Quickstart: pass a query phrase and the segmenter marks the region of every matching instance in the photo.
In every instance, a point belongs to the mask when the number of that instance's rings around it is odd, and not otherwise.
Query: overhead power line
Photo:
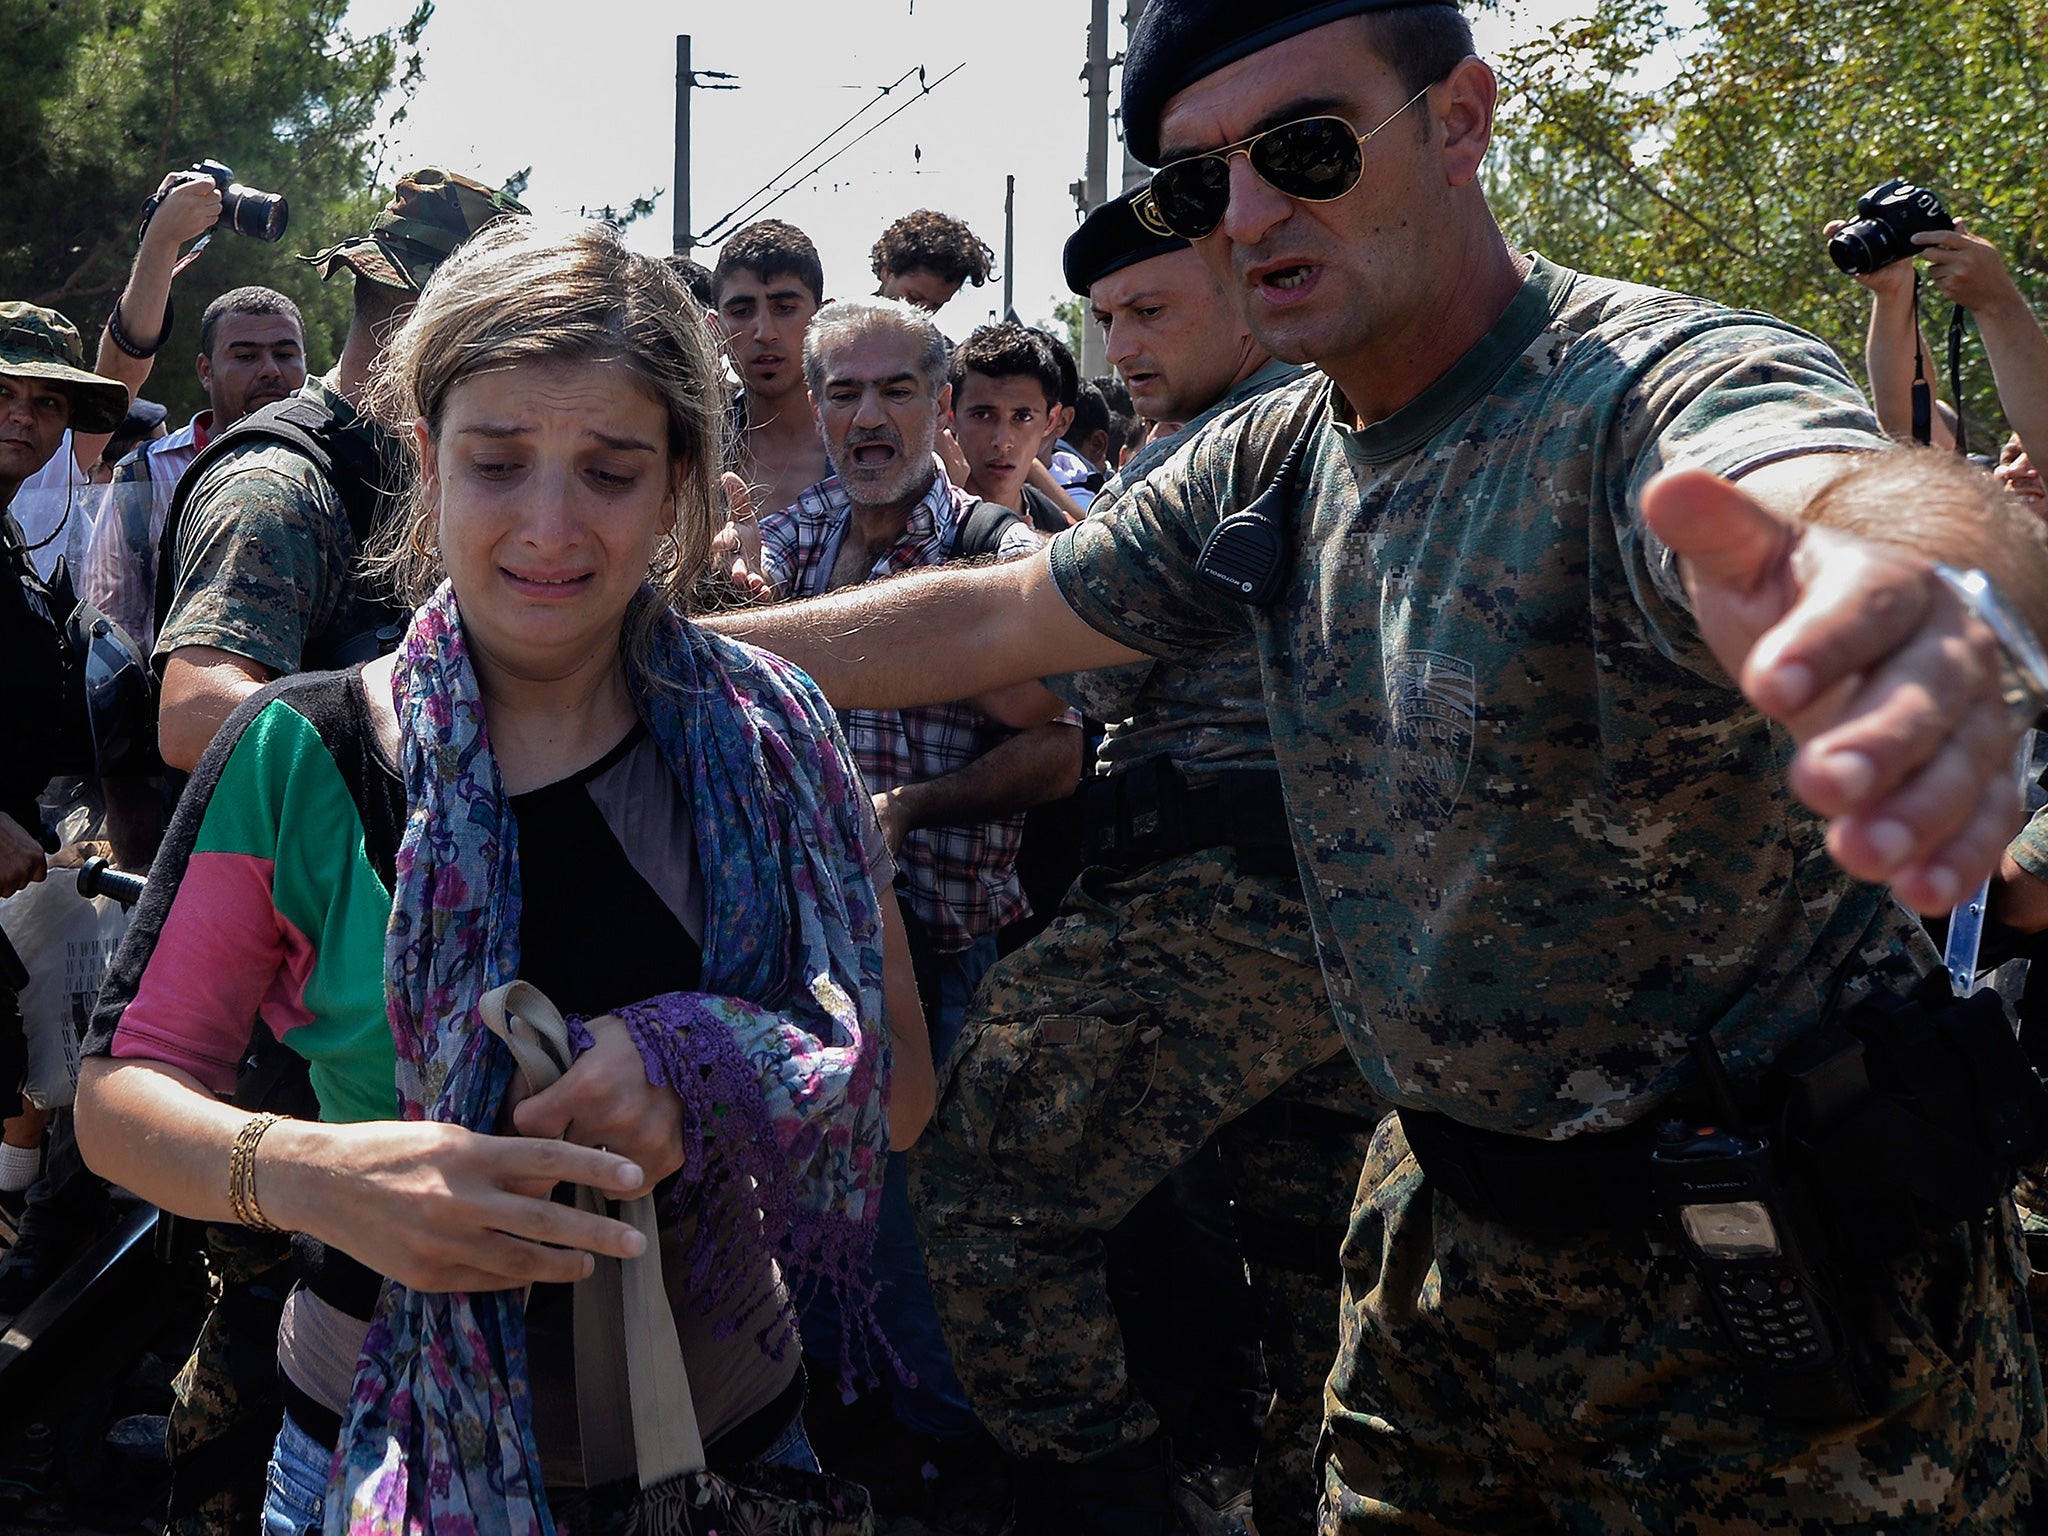
[[[923,66],[910,71],[889,86],[880,89],[885,96],[915,73],[919,82],[917,92],[832,153],[793,178],[773,193],[766,202],[753,207],[754,200],[773,185],[774,177],[697,240],[701,244],[709,244],[719,238],[742,209],[751,209],[744,216],[750,220],[761,216],[791,192],[809,180],[903,112],[928,96],[966,67],[963,60],[934,81],[926,82]],[[857,113],[807,150],[806,155],[825,144],[877,102],[870,101]],[[791,165],[799,163],[804,158],[801,154]]]
[[[851,114],[775,172],[730,211],[714,222],[703,234],[696,237],[698,243],[711,243],[730,227],[751,215],[747,212],[757,199],[772,191],[778,180],[851,126],[913,76],[923,77],[923,66],[915,66],[887,85],[872,88],[875,94]]]

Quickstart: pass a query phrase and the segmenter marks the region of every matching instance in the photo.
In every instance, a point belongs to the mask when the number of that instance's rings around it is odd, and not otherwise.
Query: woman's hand
[[[549,1200],[559,1182],[584,1184],[610,1198],[624,1198],[648,1186],[641,1169],[624,1157],[563,1141],[489,1135],[438,1122],[373,1122],[339,1126],[280,1120],[259,1145],[256,1181],[265,1216],[280,1225],[310,1233],[413,1289],[427,1292],[503,1290],[541,1282],[573,1282],[592,1272],[592,1253],[629,1259],[645,1248],[640,1232],[625,1223]]]
[[[608,1015],[589,1022],[593,1044],[554,1085],[512,1106],[512,1126],[524,1137],[563,1139],[584,1147],[603,1148],[631,1159],[642,1170],[643,1180],[626,1193],[644,1195],[683,1165],[683,1105],[673,1090],[650,1082],[640,1053],[625,1022]]]

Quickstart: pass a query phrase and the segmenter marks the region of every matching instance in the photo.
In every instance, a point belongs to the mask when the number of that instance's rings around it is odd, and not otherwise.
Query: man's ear
[[[196,356],[196,371],[203,390],[210,390],[212,371],[210,361],[206,354],[202,352]]]
[[[1075,414],[1074,409],[1060,404],[1049,405],[1048,416],[1053,428],[1051,438],[1055,441],[1064,436],[1067,430],[1071,425]]]
[[[936,407],[939,419],[939,424],[943,427],[951,427],[953,417],[953,386],[948,382],[940,386],[936,395]]]
[[[1491,138],[1499,85],[1491,67],[1479,58],[1468,56],[1434,87],[1427,99],[1443,127],[1441,151],[1446,185],[1460,188],[1475,181]]]

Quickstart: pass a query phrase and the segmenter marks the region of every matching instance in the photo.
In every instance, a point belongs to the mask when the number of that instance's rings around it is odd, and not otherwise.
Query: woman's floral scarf
[[[872,1244],[887,1143],[879,913],[864,854],[865,798],[829,708],[803,673],[777,658],[699,630],[664,612],[649,665],[664,687],[632,679],[637,708],[689,799],[705,896],[701,992],[657,998],[625,1012],[650,1071],[684,1099],[687,1153],[676,1197],[700,1211],[691,1279],[708,1306],[751,1266],[730,1260],[762,1247],[783,1263],[795,1290],[830,1285],[865,1313],[858,1287]],[[520,902],[516,828],[484,725],[482,701],[452,591],[445,583],[413,619],[394,676],[408,807],[385,957],[401,1116],[495,1130],[512,1072],[509,1054],[476,1017],[482,994],[517,977]],[[386,1282],[363,1349],[325,1504],[326,1536],[537,1536],[551,1532],[530,1423],[522,1292],[420,1293]]]

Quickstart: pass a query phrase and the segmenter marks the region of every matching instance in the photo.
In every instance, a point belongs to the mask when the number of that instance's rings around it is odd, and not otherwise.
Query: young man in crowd
[[[1111,460],[1111,410],[1101,390],[1093,381],[1084,380],[1079,383],[1074,416],[1066,434],[1076,453],[1086,464],[1090,473],[1084,483],[1091,493],[1098,492],[1117,467]]]
[[[756,512],[774,512],[792,505],[801,491],[830,475],[830,467],[804,380],[803,353],[806,328],[822,303],[823,268],[811,239],[794,226],[771,218],[743,227],[722,245],[713,274],[716,321],[741,385],[733,404],[733,469],[745,480]]]
[[[1061,373],[1044,333],[1010,320],[975,330],[953,353],[951,364],[952,432],[963,454],[968,473],[963,491],[1022,513],[1040,531],[1053,532],[1069,524],[1069,514],[1044,491],[1027,482],[1043,448],[1056,437],[1056,405]]]
[[[993,273],[994,253],[962,220],[925,208],[900,218],[886,228],[871,250],[871,266],[878,283],[877,296],[901,299],[935,315],[956,295],[963,284],[984,285]]]
[[[1755,1365],[1762,1315],[1709,1300],[1736,1235],[1650,1168],[1661,1124],[1711,1125],[1729,1096],[1768,1112],[1777,1061],[1820,1031],[1824,1000],[1910,992],[1942,1007],[1939,957],[1908,911],[1944,912],[1991,871],[2019,816],[2010,760],[2020,730],[2048,700],[2048,558],[2023,511],[1944,457],[1892,449],[1833,354],[1777,321],[1562,269],[1507,245],[1480,185],[1498,86],[1455,5],[1151,0],[1125,61],[1124,125],[1165,224],[1194,242],[1269,352],[1320,373],[1226,413],[1110,507],[1013,565],[927,575],[746,619],[749,636],[797,658],[843,707],[894,705],[1153,654],[1190,664],[1232,638],[1256,644],[1290,832],[1336,1020],[1370,1088],[1399,1107],[1377,1134],[1343,1251],[1346,1299],[1322,1445],[1323,1532],[1585,1528],[2022,1531],[2033,1509],[2044,1408],[2010,1196],[1915,1207],[1879,1158],[1832,1161],[1830,1198],[1899,1213],[1885,1231],[1832,1234],[1900,1244],[1804,1308],[1831,1307],[1840,1331],[1812,1349],[1780,1315]],[[1062,1047],[1076,1074],[1129,1044],[1100,1022]],[[1099,1114],[1109,1134],[1141,1134],[1148,1112],[1119,1094]],[[1971,1178],[2000,1179],[1998,1148],[1971,1132]],[[1926,1167],[1937,1154],[1919,1135],[1885,1155]],[[1699,1065],[1710,1050],[1735,1086],[1717,1097]]]
[[[976,986],[995,959],[997,932],[1028,909],[1013,869],[1025,810],[1073,791],[1082,759],[1078,722],[1058,721],[1015,734],[962,701],[902,711],[853,711],[841,717],[899,868],[898,887],[937,1062],[946,1058]],[[953,560],[979,503],[940,472],[933,450],[949,394],[946,343],[923,312],[899,301],[866,298],[828,305],[811,322],[803,361],[834,471],[782,510],[762,516],[763,574],[780,598],[808,597]],[[903,1159],[890,1161],[875,1262],[879,1314],[888,1340],[917,1380],[891,1393],[907,1480],[870,1468],[884,1483],[917,1490],[916,1468],[929,1459],[953,1468],[979,1435],[940,1335],[907,1207]],[[1000,561],[1032,553],[1042,542],[1022,521],[1006,518],[993,552]],[[828,1359],[836,1320],[814,1309],[806,1318],[806,1347]]]
[[[153,646],[156,551],[175,489],[186,468],[215,436],[251,413],[299,391],[308,377],[303,322],[294,301],[272,289],[249,285],[216,296],[203,313],[196,370],[209,404],[179,430],[143,444],[118,464],[90,540],[79,594],[123,627],[147,655]]]
[[[1143,435],[1143,424],[1128,387],[1119,375],[1114,372],[1097,376],[1091,381],[1105,400],[1110,420],[1106,474],[1114,475],[1140,445]]]
[[[1064,340],[1048,331],[1041,331],[1052,353],[1058,372],[1058,389],[1054,403],[1052,435],[1037,454],[1044,473],[1032,479],[1075,518],[1085,515],[1102,483],[1097,471],[1067,438],[1076,418],[1081,383],[1077,359]]]

